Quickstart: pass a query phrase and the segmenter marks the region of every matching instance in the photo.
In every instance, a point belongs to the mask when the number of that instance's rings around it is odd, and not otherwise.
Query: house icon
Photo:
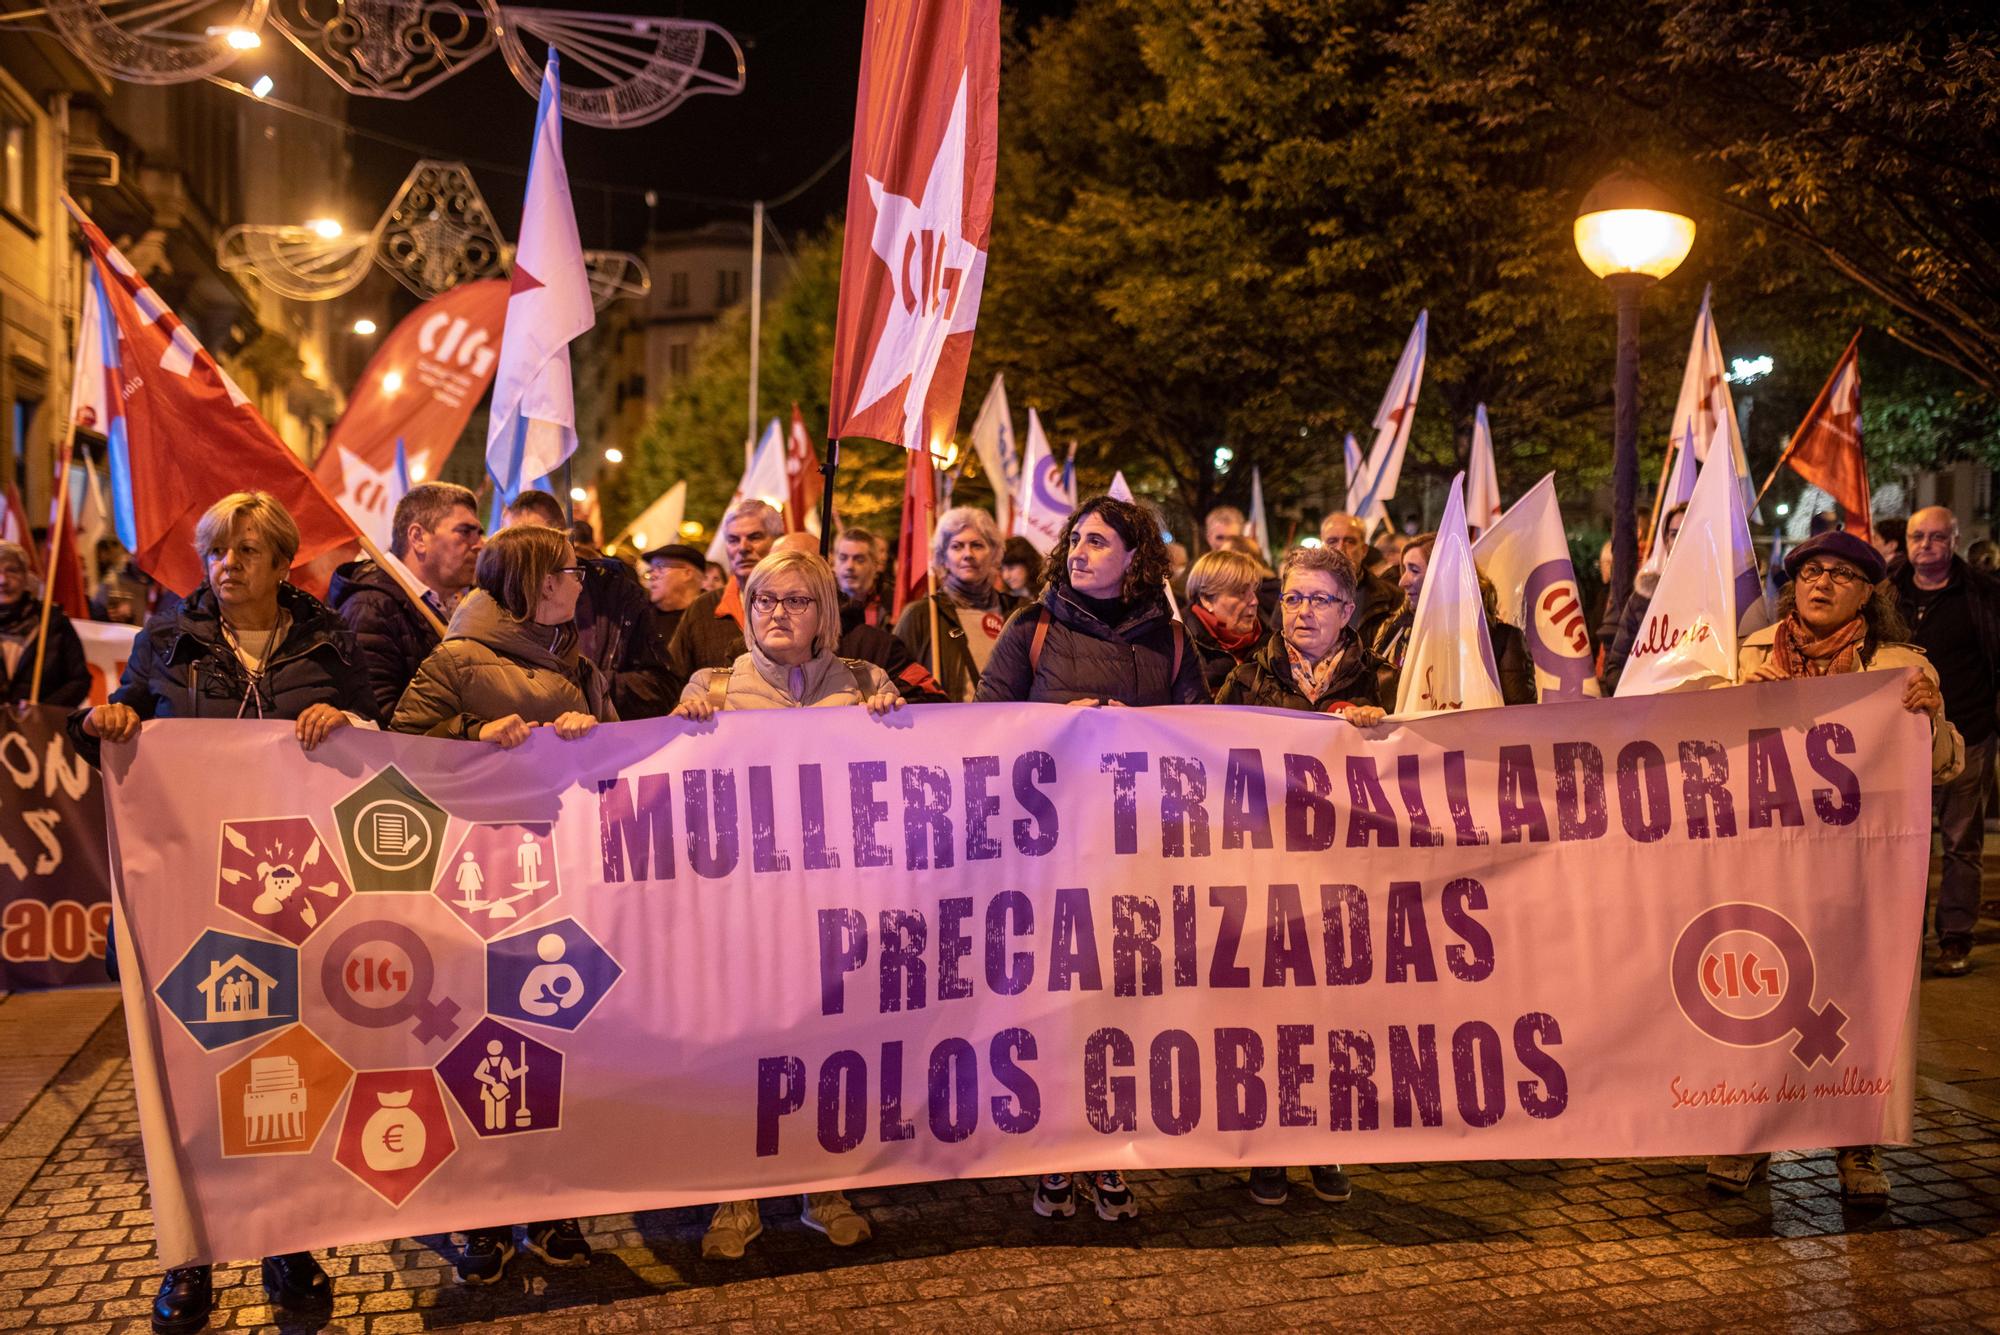
[[[270,1018],[271,993],[279,981],[235,953],[223,961],[211,963],[207,976],[195,985],[203,997],[204,1009],[203,1022],[226,1023]]]

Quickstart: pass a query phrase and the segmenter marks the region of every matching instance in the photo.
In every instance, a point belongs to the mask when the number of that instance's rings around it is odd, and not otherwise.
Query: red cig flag
[[[870,0],[866,13],[831,385],[829,435],[862,436],[921,450],[950,437],[955,426],[980,298],[991,221],[996,157],[999,57],[998,0]]]

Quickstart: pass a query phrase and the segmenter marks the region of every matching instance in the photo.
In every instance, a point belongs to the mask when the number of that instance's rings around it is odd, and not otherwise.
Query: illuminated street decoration
[[[269,0],[81,0],[51,0],[47,15],[72,50],[100,73],[131,82],[156,85],[190,81],[216,74],[258,43],[256,31],[266,18]]]

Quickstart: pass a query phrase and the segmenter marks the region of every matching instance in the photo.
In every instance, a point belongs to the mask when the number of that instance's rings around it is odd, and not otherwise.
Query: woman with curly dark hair
[[[1169,562],[1156,516],[1146,507],[1099,495],[1074,511],[1048,558],[1041,598],[1015,612],[996,642],[976,694],[977,702],[1026,701],[1076,705],[1145,706],[1209,702],[1200,659],[1180,622],[1174,620],[1164,592]],[[1119,1171],[1087,1173],[1096,1212],[1105,1221],[1136,1217],[1138,1204]],[[1069,1218],[1076,1213],[1076,1191],[1071,1173],[1044,1174],[1033,1197],[1033,1209],[1044,1218]]]
[[[1071,515],[1048,558],[1041,598],[1015,613],[996,642],[976,697],[978,701],[1030,701],[1077,705],[1144,706],[1209,702],[1200,662],[1181,624],[1173,619],[1165,594],[1168,560],[1156,517],[1144,506],[1101,495],[1086,502]]]

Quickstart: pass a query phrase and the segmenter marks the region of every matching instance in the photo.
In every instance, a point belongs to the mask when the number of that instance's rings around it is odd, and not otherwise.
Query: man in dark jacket
[[[1965,765],[1960,777],[1938,787],[1934,794],[1942,848],[1942,868],[1935,922],[1941,950],[1933,971],[1946,977],[1967,973],[1980,896],[1986,798],[1991,783],[1996,746],[1996,692],[2000,690],[2000,585],[1955,554],[1959,526],[1951,510],[1932,506],[1910,515],[1906,530],[1907,558],[1891,568],[1889,580],[1913,642],[1924,650],[1939,675],[1946,719],[1959,730],[1965,745]]]
[[[1321,525],[1322,544],[1343,554],[1357,573],[1356,604],[1350,624],[1363,645],[1376,644],[1386,624],[1401,614],[1407,603],[1400,589],[1391,580],[1370,572],[1369,561],[1374,552],[1367,542],[1365,522],[1350,514],[1336,512],[1325,517]]]
[[[423,661],[441,640],[438,630],[418,608],[395,576],[370,559],[347,563],[334,570],[327,601],[353,633],[376,705],[371,717],[386,728],[403,693]],[[460,485],[429,481],[412,487],[394,509],[389,550],[425,588],[425,603],[440,623],[448,620],[459,598],[471,584],[484,536],[474,493]]]
[[[660,659],[664,663],[666,649],[690,605],[700,596],[705,559],[700,550],[684,544],[669,544],[645,552],[641,559],[641,578],[653,607],[649,628],[660,644]]]
[[[584,585],[575,611],[580,653],[609,676],[613,701],[621,720],[665,716],[678,701],[678,684],[667,663],[663,645],[649,631],[653,608],[635,573],[623,560],[579,553]],[[503,512],[504,527],[524,523],[542,524],[568,533],[570,527],[554,495],[531,488],[520,493]]]
[[[723,518],[720,534],[730,579],[721,590],[700,595],[688,607],[669,645],[667,663],[676,692],[700,669],[728,667],[746,650],[741,584],[784,532],[782,514],[766,502],[752,498],[739,501]]]
[[[871,626],[886,626],[890,623],[891,591],[883,577],[883,566],[877,555],[877,536],[865,529],[849,527],[839,533],[833,546],[831,560],[839,590],[845,600],[860,608],[864,622]]]

